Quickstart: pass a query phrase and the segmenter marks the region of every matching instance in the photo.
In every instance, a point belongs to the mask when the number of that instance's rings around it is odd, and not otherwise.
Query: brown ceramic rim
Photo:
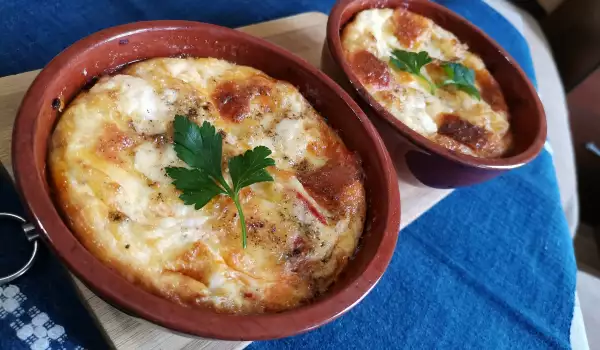
[[[546,140],[546,120],[543,107],[535,89],[524,72],[512,57],[498,44],[481,30],[462,17],[443,6],[428,0],[338,0],[331,11],[327,25],[327,44],[334,61],[341,66],[344,73],[359,94],[375,111],[381,117],[403,136],[426,152],[436,154],[461,164],[471,167],[493,169],[511,169],[522,165],[532,160],[541,150]],[[345,59],[340,36],[341,31],[346,23],[341,23],[342,14],[347,10],[348,5],[355,2],[360,2],[368,6],[362,9],[375,8],[390,8],[407,7],[414,2],[428,7],[470,27],[474,34],[482,37],[492,46],[508,61],[525,83],[523,87],[526,95],[534,97],[537,110],[541,113],[534,141],[523,151],[513,156],[498,158],[480,158],[452,152],[414,131],[397,119],[381,106],[366,90]]]
[[[208,338],[230,340],[259,340],[285,337],[308,331],[335,319],[358,303],[378,282],[392,257],[398,235],[400,216],[400,204],[397,178],[390,158],[381,139],[370,121],[348,94],[324,74],[305,61],[277,46],[239,31],[203,23],[184,21],[149,21],[129,24],[102,30],[75,43],[60,54],[47,65],[35,80],[25,96],[17,117],[13,134],[12,154],[17,184],[28,211],[50,246],[75,274],[104,299],[147,320],[176,331]],[[385,217],[384,230],[373,258],[367,263],[363,274],[351,281],[347,285],[311,304],[281,313],[254,315],[236,315],[220,314],[207,310],[184,307],[149,293],[126,280],[98,260],[82,246],[63,221],[56,209],[46,187],[45,169],[40,169],[35,160],[47,156],[38,154],[33,146],[38,114],[42,107],[40,99],[47,84],[57,77],[61,70],[68,69],[70,60],[92,47],[139,32],[166,30],[189,27],[207,31],[226,31],[235,38],[269,50],[273,53],[274,59],[282,59],[299,65],[314,78],[323,82],[340,97],[361,123],[374,147],[371,154],[383,167],[382,172],[387,193],[372,193],[370,200],[384,200],[389,202],[388,212],[374,214]]]

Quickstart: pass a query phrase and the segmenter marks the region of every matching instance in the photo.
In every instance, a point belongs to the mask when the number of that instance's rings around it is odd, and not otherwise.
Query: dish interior
[[[103,76],[88,90],[83,91],[64,109],[53,135],[49,157],[49,167],[57,202],[71,228],[88,250],[127,279],[151,292],[183,305],[210,308],[217,311],[237,314],[278,312],[298,307],[325,293],[354,254],[363,230],[366,206],[360,158],[350,151],[292,84],[272,78],[256,69],[213,58],[156,58],[134,63],[110,75]],[[259,181],[239,189],[239,210],[230,195],[212,190],[217,186],[220,191],[236,187],[236,181],[260,159],[252,158],[261,149],[266,150],[273,161]],[[211,170],[204,161],[214,156],[225,184],[194,169]],[[194,138],[194,128],[213,135],[216,141],[207,148],[210,137]],[[212,186],[197,182],[204,177]]]

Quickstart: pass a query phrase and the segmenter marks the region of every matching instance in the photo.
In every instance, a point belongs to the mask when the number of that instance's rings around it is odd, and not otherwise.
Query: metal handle
[[[29,259],[24,266],[17,271],[7,276],[0,277],[0,286],[8,283],[18,278],[24,274],[30,269],[34,262],[37,255],[38,248],[38,244],[37,240],[39,236],[35,231],[35,227],[30,223],[20,216],[14,214],[8,213],[4,213],[0,212],[0,218],[6,218],[16,220],[21,222],[21,226],[25,235],[29,242],[33,242],[33,250],[31,255]]]

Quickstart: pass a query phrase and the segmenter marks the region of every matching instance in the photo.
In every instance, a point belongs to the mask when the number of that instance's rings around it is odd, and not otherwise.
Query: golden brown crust
[[[398,40],[405,46],[409,48],[412,48],[419,38],[430,26],[428,19],[424,17],[402,9],[395,9],[393,17],[394,29],[394,33]]]
[[[361,81],[367,84],[374,85],[379,88],[383,88],[389,85],[391,79],[387,64],[376,57],[373,54],[366,50],[362,50],[350,54],[349,59],[350,65]]]

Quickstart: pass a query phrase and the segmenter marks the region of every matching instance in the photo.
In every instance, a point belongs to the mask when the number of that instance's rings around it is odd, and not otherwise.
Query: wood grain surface
[[[127,315],[109,305],[96,296],[78,281],[76,281],[84,299],[117,349],[213,349],[224,350],[245,348],[250,342],[216,341],[182,336]],[[326,14],[313,12],[239,28],[239,30],[264,39],[280,46],[302,57],[315,66],[319,66],[327,19]],[[0,78],[0,160],[12,175],[12,165],[10,157],[11,147],[10,141],[14,119],[23,96],[28,87],[40,70]],[[401,228],[405,227],[452,191],[446,190],[436,190],[412,184],[399,180],[401,196]],[[394,148],[393,142],[388,145],[392,152]],[[398,163],[398,170],[402,173],[401,167]]]

